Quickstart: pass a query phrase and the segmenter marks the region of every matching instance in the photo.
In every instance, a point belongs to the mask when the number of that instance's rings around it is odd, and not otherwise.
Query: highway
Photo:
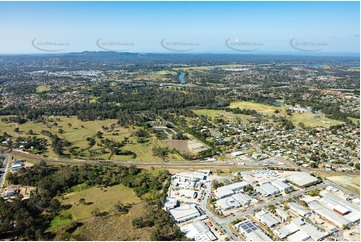
[[[237,168],[251,169],[276,168],[283,169],[287,168],[292,169],[299,169],[305,172],[320,172],[324,173],[338,175],[336,174],[345,175],[349,174],[354,175],[358,174],[354,172],[326,171],[322,169],[316,169],[300,167],[288,166],[278,166],[276,165],[264,167],[262,163],[254,164],[255,165],[239,166],[231,165],[227,162],[223,161],[211,162],[204,162],[197,160],[171,161],[162,162],[146,161],[128,160],[130,161],[108,160],[82,160],[76,159],[54,158],[45,157],[13,149],[10,153],[17,156],[52,163],[72,165],[90,164],[105,165],[124,165],[126,166],[135,165],[142,168],[145,167],[153,167],[176,168],[184,168],[189,169],[190,167],[195,169],[216,168]]]

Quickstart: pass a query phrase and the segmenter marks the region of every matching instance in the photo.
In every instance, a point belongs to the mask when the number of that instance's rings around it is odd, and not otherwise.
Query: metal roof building
[[[303,187],[308,186],[314,184],[318,182],[318,179],[315,177],[314,177],[307,173],[303,172],[299,172],[296,174],[294,174],[287,177],[287,180],[300,187]]]
[[[218,198],[222,198],[236,194],[234,193],[243,189],[243,187],[249,186],[249,183],[243,181],[239,181],[241,182],[238,182],[223,186],[216,189],[215,194]]]
[[[294,202],[291,202],[287,204],[289,205],[289,206],[291,210],[292,210],[303,217],[307,215],[308,214],[310,214],[310,211],[309,211],[300,205]]]
[[[269,183],[266,183],[259,186],[257,186],[256,185],[255,190],[261,194],[263,195],[261,196],[269,196],[279,193],[279,190],[274,186]]]
[[[246,219],[246,220],[239,223],[234,226],[238,227],[239,232],[249,241],[272,241],[272,239],[262,230],[258,227],[252,222],[250,220]]]
[[[217,207],[222,209],[223,210],[228,210],[234,208],[240,207],[242,205],[236,201],[233,197],[227,197],[216,201],[216,205]]]
[[[180,229],[185,234],[187,238],[192,239],[196,241],[213,241],[217,239],[217,237],[213,234],[208,226],[202,221],[196,221],[196,222],[182,226]]]
[[[325,218],[334,224],[339,227],[341,227],[350,223],[349,219],[348,221],[344,216],[341,216],[334,212],[328,208],[324,206],[317,201],[313,201],[308,204],[310,208],[311,209],[320,216]]]
[[[276,219],[270,214],[264,211],[261,211],[257,213],[256,212],[255,216],[262,224],[268,227],[272,227],[278,225],[280,222]]]
[[[302,231],[308,235],[313,239],[311,240],[317,241],[321,239],[322,239],[328,235],[327,233],[322,232],[319,230],[314,226],[306,222],[301,218],[297,218],[293,220],[290,222],[299,228],[301,232]]]
[[[251,198],[246,195],[242,193],[239,193],[232,195],[232,198],[236,200],[236,201],[242,205],[248,205],[250,203],[251,199]]]
[[[179,207],[175,208],[169,210],[170,214],[172,215],[176,222],[183,222],[199,216],[201,215],[199,211],[194,204],[189,205],[185,204],[184,204]]]
[[[290,214],[282,209],[278,208],[276,208],[276,212],[278,216],[279,215],[282,219],[284,221],[285,221],[291,217]]]
[[[279,190],[283,192],[288,191],[289,191],[293,188],[290,185],[284,182],[277,180],[272,180],[271,182],[273,186],[274,186]]]
[[[166,209],[170,209],[175,208],[178,204],[178,200],[175,198],[171,197],[167,197],[165,201],[165,204],[164,205]]]

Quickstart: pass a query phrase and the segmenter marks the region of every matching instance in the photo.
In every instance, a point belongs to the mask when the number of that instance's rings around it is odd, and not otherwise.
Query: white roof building
[[[293,220],[292,219],[291,223],[298,227],[303,233],[304,235],[306,234],[310,236],[308,237],[313,239],[311,240],[317,241],[323,238],[329,234],[322,232],[316,227],[306,222],[301,218],[297,218]],[[305,237],[307,237],[306,235]],[[293,239],[292,241],[294,241]]]
[[[288,191],[289,191],[293,188],[290,185],[284,182],[277,180],[272,180],[271,182],[273,186],[274,186],[279,190],[283,192]]]
[[[279,215],[282,219],[284,221],[289,220],[287,219],[291,218],[290,214],[282,209],[280,208],[276,208],[276,212],[278,216]]]
[[[308,186],[314,184],[318,182],[318,179],[315,177],[314,177],[307,173],[303,172],[298,172],[295,174],[291,175],[287,177],[287,180],[300,187],[303,187]]]
[[[289,202],[288,204],[291,210],[292,210],[298,214],[303,217],[311,213],[309,212],[311,211],[309,211],[300,205],[294,202]]]
[[[222,198],[233,195],[234,194],[238,191],[240,191],[244,188],[243,187],[249,186],[249,183],[243,181],[239,181],[241,182],[238,182],[223,186],[216,189],[215,194],[218,198]]]
[[[236,200],[236,201],[242,205],[246,205],[250,204],[251,198],[246,195],[242,193],[238,193],[233,195],[232,194],[232,198]]]
[[[222,199],[216,201],[216,205],[217,207],[222,209],[223,210],[228,210],[234,208],[240,207],[242,205],[239,203],[231,196],[232,197],[226,197]]]
[[[175,208],[178,204],[178,200],[176,199],[177,198],[167,197],[165,201],[165,204],[164,205],[166,209],[170,209]]]
[[[279,190],[274,186],[269,183],[266,183],[259,186],[257,186],[256,185],[255,190],[258,192],[263,196],[269,196],[279,193]]]
[[[183,222],[192,219],[201,215],[199,211],[194,204],[188,205],[186,204],[184,204],[176,208],[174,208],[169,210],[170,214],[172,215],[176,222]]]
[[[310,208],[311,209],[320,216],[328,220],[334,224],[339,227],[341,227],[350,223],[349,219],[348,221],[344,216],[341,216],[336,213],[332,211],[328,208],[324,206],[317,201],[315,200],[308,204]]]
[[[261,211],[257,213],[256,212],[255,216],[262,224],[268,227],[272,227],[278,225],[280,222],[277,220],[270,214],[264,211]]]
[[[249,241],[272,241],[272,239],[262,230],[258,227],[252,222],[250,220],[246,219],[246,220],[239,223],[234,226],[237,227],[238,227],[239,232]]]
[[[181,225],[180,230],[184,233],[187,238],[197,241],[213,241],[217,239],[217,238],[212,232],[208,226],[202,221],[196,221],[196,222],[182,226]]]
[[[306,231],[301,230],[292,235],[288,237],[288,241],[305,241],[311,238],[312,237],[305,232]]]

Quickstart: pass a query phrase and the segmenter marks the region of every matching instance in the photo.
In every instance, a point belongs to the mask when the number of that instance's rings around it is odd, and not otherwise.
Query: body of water
[[[179,76],[178,77],[180,84],[185,84],[185,82],[184,78],[186,73],[184,72],[180,72]]]

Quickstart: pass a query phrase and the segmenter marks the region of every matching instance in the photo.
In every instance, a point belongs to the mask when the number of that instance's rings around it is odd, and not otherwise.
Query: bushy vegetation
[[[53,197],[61,195],[75,185],[84,183],[88,186],[100,185],[105,186],[110,186],[121,184],[133,189],[138,197],[143,198],[148,204],[149,213],[145,217],[150,221],[146,227],[154,227],[152,231],[152,239],[157,240],[176,240],[183,237],[178,227],[174,225],[170,216],[161,209],[165,198],[164,191],[169,184],[170,175],[167,170],[162,170],[156,173],[140,169],[134,166],[98,166],[92,165],[72,166],[50,167],[44,161],[31,167],[22,169],[16,173],[10,173],[8,176],[8,181],[13,184],[18,184],[38,187],[38,193],[31,196],[30,199],[21,201],[19,197],[15,202],[7,202],[2,199],[0,201],[0,214],[5,222],[5,226],[0,230],[3,234],[9,233],[18,235],[22,239],[38,240],[39,239],[51,239],[52,235],[44,232],[49,226],[49,221],[55,217],[62,208],[59,201]],[[114,210],[119,214],[124,214],[128,212],[128,207],[120,202],[114,205]],[[6,210],[7,206],[14,206],[14,209]],[[42,212],[47,210],[46,217]],[[94,216],[98,215],[95,210]]]

